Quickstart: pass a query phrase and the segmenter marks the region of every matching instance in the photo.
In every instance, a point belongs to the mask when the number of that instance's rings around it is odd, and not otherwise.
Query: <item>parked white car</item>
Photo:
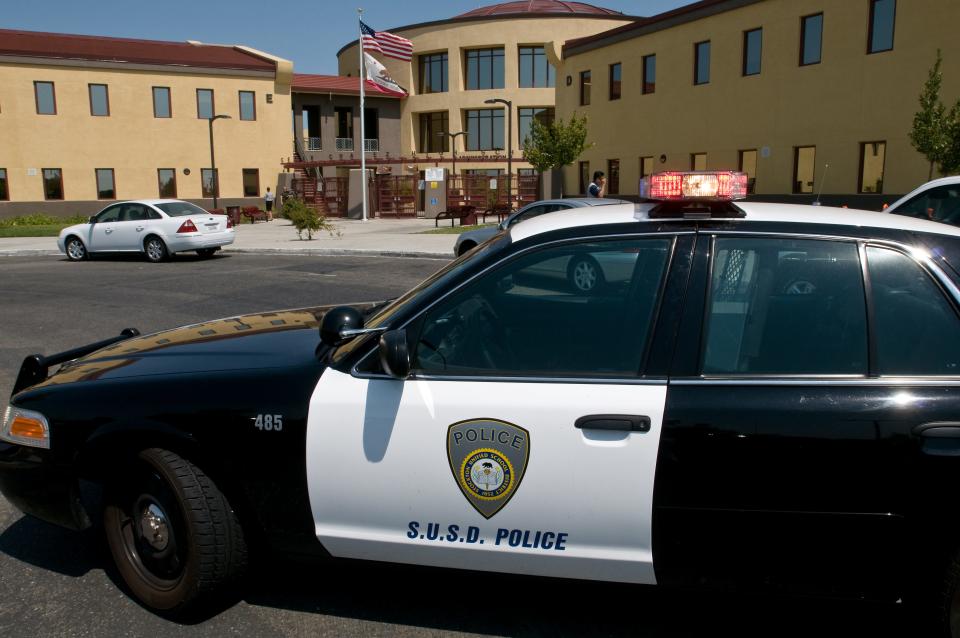
[[[923,184],[889,206],[885,211],[896,214],[956,225],[960,225],[960,176],[952,176],[933,180]]]
[[[60,232],[57,242],[59,250],[73,261],[85,260],[91,253],[110,252],[141,252],[152,262],[161,262],[173,253],[195,251],[202,257],[210,257],[223,246],[234,243],[235,231],[227,215],[215,215],[189,202],[168,199],[122,201],[109,205],[85,223],[67,227]]]

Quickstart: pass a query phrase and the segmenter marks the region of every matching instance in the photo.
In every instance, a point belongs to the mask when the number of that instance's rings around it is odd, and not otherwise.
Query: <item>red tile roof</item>
[[[291,89],[295,92],[320,93],[331,93],[343,95],[359,95],[360,91],[359,77],[310,74],[301,74],[295,73]],[[384,94],[377,88],[368,83],[366,91],[369,96],[376,93],[376,97],[397,97],[389,94]]]
[[[275,71],[274,62],[230,46],[132,39],[0,29],[0,55],[44,58],[134,63],[145,64],[264,71]]]
[[[457,18],[487,16],[497,16],[515,14],[546,14],[553,13],[587,15],[603,15],[622,16],[621,12],[603,8],[580,2],[570,2],[555,0],[527,0],[523,1],[506,2],[479,8],[456,16]]]

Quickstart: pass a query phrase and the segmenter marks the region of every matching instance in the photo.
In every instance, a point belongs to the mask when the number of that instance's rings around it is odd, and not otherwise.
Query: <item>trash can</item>
[[[231,221],[234,226],[238,226],[241,222],[240,211],[240,206],[226,206],[226,213],[228,217]]]

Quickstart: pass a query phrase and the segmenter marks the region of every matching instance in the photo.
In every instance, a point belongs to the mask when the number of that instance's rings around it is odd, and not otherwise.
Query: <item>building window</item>
[[[448,53],[439,53],[419,56],[419,77],[420,93],[425,94],[443,92],[448,92]]]
[[[88,87],[90,110],[92,116],[110,116],[108,89],[107,85],[103,84],[89,84]]]
[[[351,148],[346,150],[352,150],[352,142],[354,137],[353,122],[353,111],[352,107],[335,107],[334,111],[335,117],[336,137],[339,140],[349,140],[351,143]],[[339,148],[342,144],[338,142],[338,151],[345,149]]]
[[[609,71],[609,100],[617,100],[621,98],[622,80],[622,64],[620,63],[610,64]]]
[[[551,88],[555,86],[555,69],[547,60],[544,47],[538,47],[520,46],[519,51],[519,87],[524,88]]]
[[[868,43],[868,53],[874,53],[893,50],[896,3],[895,0],[871,0]]]
[[[643,63],[642,94],[651,94],[655,92],[656,84],[656,54],[644,56],[642,60]]]
[[[203,119],[212,119],[214,115],[214,93],[212,89],[197,89],[197,108],[198,118]]]
[[[758,153],[756,149],[747,149],[738,151],[738,170],[747,174],[748,180],[748,193],[753,194],[755,190],[756,177],[757,169]]]
[[[519,137],[520,145],[523,146],[526,139],[529,137],[534,119],[544,124],[549,124],[553,122],[555,118],[555,109],[551,107],[527,107],[518,109]]]
[[[504,139],[504,109],[466,110],[467,129],[466,142],[466,149],[471,151],[484,150],[496,150],[505,148]]]
[[[581,161],[579,164],[579,192],[585,194],[591,182],[589,162]]]
[[[744,31],[743,46],[743,52],[742,73],[744,76],[757,75],[761,73],[762,40],[762,28]]]
[[[504,88],[504,48],[491,49],[467,50],[466,55],[466,90],[499,89]]]
[[[375,151],[379,149],[370,148],[371,143],[376,143],[379,139],[379,122],[378,109],[374,108],[364,108],[364,136],[368,147],[366,151]]]
[[[591,70],[580,72],[580,105],[590,105],[591,91],[592,80],[591,79]]]
[[[809,146],[807,147],[795,147],[794,175],[793,184],[793,192],[797,194],[810,193],[814,193],[815,161],[816,146]]]
[[[801,33],[800,66],[807,65],[817,64],[821,62],[823,20],[823,13],[802,17],[801,20]]]
[[[882,193],[885,157],[885,141],[860,143],[860,165],[858,187],[858,193]]]
[[[10,197],[9,196],[9,189],[7,171],[5,168],[0,168],[0,201],[8,201]]]
[[[447,111],[424,113],[419,114],[419,126],[420,137],[419,152],[449,152],[449,119],[449,115]]]
[[[52,115],[57,114],[54,82],[36,81],[34,83],[35,92],[36,110],[37,114]]]
[[[692,153],[690,156],[690,162],[691,170],[696,171],[705,171],[707,168],[707,153]]]
[[[218,169],[202,168],[201,170],[202,192],[202,197],[206,198],[219,197],[219,188]]]
[[[162,168],[158,170],[158,176],[159,198],[173,199],[177,198],[176,171],[171,168]]]
[[[614,195],[619,194],[620,161],[615,159],[607,161],[607,195]]]
[[[240,120],[251,121],[256,121],[255,91],[239,91],[239,106]]]
[[[97,194],[97,199],[116,199],[116,194],[114,174],[114,169],[110,168],[99,168],[95,170]]]
[[[59,168],[42,168],[44,195],[45,200],[63,200],[64,196],[62,176],[62,170]]]
[[[710,41],[695,43],[694,85],[708,84],[710,80]]]
[[[170,89],[169,87],[153,87],[153,109],[155,118],[170,118],[172,115]]]
[[[244,197],[260,197],[259,170],[246,168],[242,170],[242,175],[243,193]]]
[[[650,156],[645,156],[639,158],[639,177],[642,179],[650,175],[654,172],[654,157]]]

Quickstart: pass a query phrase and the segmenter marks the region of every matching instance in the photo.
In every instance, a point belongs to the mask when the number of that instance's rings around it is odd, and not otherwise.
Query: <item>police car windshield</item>
[[[188,202],[171,202],[156,204],[156,207],[171,217],[176,217],[194,215],[208,215],[208,211]]]

